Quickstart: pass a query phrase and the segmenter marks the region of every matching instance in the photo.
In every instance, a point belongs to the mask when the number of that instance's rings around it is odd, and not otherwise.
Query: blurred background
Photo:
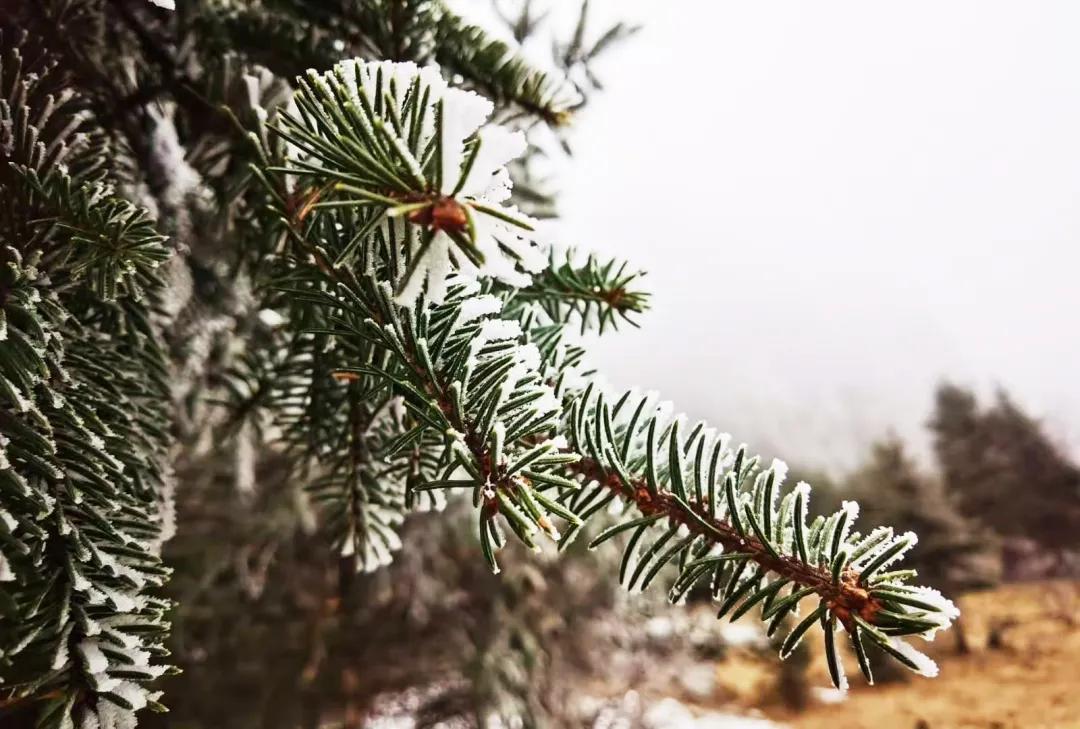
[[[295,489],[238,492],[199,473],[184,474],[179,534],[166,551],[177,568],[175,657],[188,671],[166,685],[174,710],[162,725],[174,727],[573,727],[667,729],[763,727],[1080,727],[1074,660],[1080,648],[1080,361],[1078,265],[1080,261],[1080,6],[1072,2],[734,2],[592,0],[582,48],[604,47],[590,63],[589,98],[566,140],[571,156],[541,138],[535,169],[557,196],[561,238],[644,268],[654,303],[640,324],[590,343],[595,362],[615,384],[656,388],[693,418],[705,418],[768,456],[780,456],[815,487],[816,508],[824,511],[853,496],[864,502],[864,519],[920,532],[913,560],[924,580],[959,600],[965,617],[931,646],[943,669],[937,680],[885,673],[874,689],[857,685],[846,695],[829,689],[821,656],[801,652],[782,665],[752,617],[729,626],[705,600],[669,608],[662,594],[627,596],[609,578],[619,550],[508,556],[499,579],[483,568],[464,512],[411,517],[402,556],[383,573],[342,577],[304,524]],[[542,65],[565,51],[579,19],[578,3],[522,3],[458,0],[455,7],[514,38]],[[272,462],[258,479],[274,480]]]
[[[584,246],[626,256],[648,272],[655,303],[641,330],[601,342],[600,365],[622,384],[650,383],[695,415],[731,424],[744,439],[797,460],[838,467],[855,466],[860,450],[892,428],[923,456],[929,453],[924,424],[935,384],[945,377],[962,381],[985,395],[1002,386],[1048,425],[1072,455],[1080,454],[1080,342],[1069,325],[1080,306],[1077,200],[1080,196],[1080,52],[1080,5],[1066,1],[1021,3],[979,0],[890,4],[857,2],[593,2],[590,9],[598,27],[619,19],[641,25],[636,37],[594,63],[605,87],[582,113],[571,138],[575,155],[560,186],[567,233]]]

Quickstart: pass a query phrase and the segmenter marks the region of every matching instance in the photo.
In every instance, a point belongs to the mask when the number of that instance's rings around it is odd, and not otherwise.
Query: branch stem
[[[662,513],[674,524],[684,525],[690,532],[722,546],[725,552],[749,554],[751,560],[764,569],[792,582],[800,588],[811,588],[845,625],[854,628],[853,614],[871,623],[882,605],[859,582],[859,572],[849,567],[843,572],[839,581],[834,581],[830,568],[805,562],[793,555],[776,554],[751,532],[743,534],[731,524],[714,516],[703,504],[689,500],[685,501],[666,491],[651,493],[644,478],[638,478],[626,485],[617,473],[607,471],[592,458],[583,458],[570,468],[609,489],[625,500],[632,501],[645,517]]]

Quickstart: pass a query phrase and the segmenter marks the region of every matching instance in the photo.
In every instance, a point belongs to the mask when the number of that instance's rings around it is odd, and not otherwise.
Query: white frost
[[[775,473],[775,478],[774,483],[779,488],[785,480],[788,474],[789,469],[787,463],[779,459],[775,458],[772,461],[770,469]]]
[[[145,707],[147,702],[145,690],[133,683],[129,682],[123,682],[113,690],[115,693],[132,705],[134,711]]]
[[[920,617],[935,622],[937,627],[931,629],[921,634],[924,639],[932,641],[935,637],[938,630],[947,630],[960,615],[960,610],[952,601],[945,597],[936,589],[924,586],[915,586],[905,589],[913,597],[932,606],[934,610],[920,615]]]
[[[476,198],[485,197],[488,190],[494,188],[493,197],[501,197],[504,179],[494,179],[505,167],[508,162],[520,156],[525,152],[527,145],[524,134],[519,131],[512,132],[502,127],[494,125],[487,125],[480,129],[476,135],[479,146],[470,169],[464,172],[463,178],[456,180],[455,187],[460,187],[459,194]],[[447,189],[444,184],[444,192],[450,193],[454,188]]]
[[[92,674],[99,674],[104,673],[107,669],[109,664],[107,658],[101,650],[96,641],[82,641],[79,646],[79,651],[82,655],[87,673]]]
[[[72,586],[75,591],[82,592],[88,592],[91,588],[91,582],[78,570],[74,568],[71,572]]]
[[[451,248],[453,243],[450,237],[442,231],[437,231],[426,255],[427,261],[426,265],[427,289],[428,296],[431,301],[438,304],[444,301],[448,285],[448,278],[453,271],[453,265],[450,259]]]
[[[492,113],[494,107],[491,101],[473,92],[451,88],[444,88],[438,101],[442,102],[442,162],[443,178],[441,191],[445,194],[451,194],[459,182],[461,169],[464,158],[465,140],[476,132]],[[432,97],[439,93],[438,89],[432,88]]]
[[[888,567],[902,559],[918,542],[918,536],[913,532],[909,531],[895,538],[883,540],[855,562],[853,566],[857,568],[867,565],[894,545],[901,541],[906,541],[906,545],[883,563],[878,572],[886,571]],[[869,537],[873,537],[884,532],[891,532],[890,528],[876,528]]]
[[[849,524],[858,518],[860,509],[859,505],[856,501],[844,500],[841,505],[841,509],[847,513]]]
[[[914,664],[914,668],[915,672],[921,675],[932,678],[938,676],[939,668],[935,661],[916,649],[908,643],[902,640],[890,637],[889,642],[891,647],[898,653],[902,655]]]
[[[491,294],[485,294],[467,299],[462,302],[459,308],[459,315],[458,324],[464,324],[470,322],[483,316],[500,313],[502,306],[502,301],[497,297]]]
[[[137,721],[134,711],[124,708],[105,699],[97,703],[97,726],[101,729],[136,729]],[[111,688],[120,695],[117,690],[120,686]],[[139,706],[145,706],[145,699]],[[80,729],[84,729],[88,726],[84,724]],[[129,700],[127,696],[124,696],[125,700]]]
[[[960,616],[960,611],[956,605],[949,599],[944,596],[937,590],[930,587],[920,586],[911,588],[911,590],[918,599],[934,606],[942,616],[948,618],[950,622],[956,619]]]
[[[478,336],[485,344],[489,342],[510,339],[516,339],[522,335],[522,331],[519,323],[515,321],[505,320],[490,320],[484,322]]]
[[[843,500],[841,506],[841,512],[846,514],[839,537],[839,541],[842,545],[847,542],[853,525],[859,514],[859,506],[857,502],[849,500]]]
[[[138,595],[118,590],[114,590],[103,586],[99,586],[100,592],[113,603],[117,611],[122,612],[132,612],[141,607],[143,601]]]
[[[557,411],[562,407],[562,403],[556,395],[548,389],[541,397],[534,401],[531,405],[535,412],[540,413],[544,413]]]

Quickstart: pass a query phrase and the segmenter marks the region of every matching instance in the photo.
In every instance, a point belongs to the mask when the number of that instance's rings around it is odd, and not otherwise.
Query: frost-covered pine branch
[[[0,679],[0,711],[33,712],[42,727],[131,727],[142,707],[160,709],[158,685],[168,628],[160,545],[172,530],[172,463],[213,480],[223,459],[243,500],[259,495],[260,464],[273,461],[276,477],[305,491],[295,500],[349,570],[375,572],[408,547],[400,530],[410,510],[441,510],[451,498],[472,502],[480,557],[497,573],[508,561],[499,551],[511,537],[534,549],[567,544],[618,503],[623,519],[591,538],[592,545],[627,536],[619,577],[630,590],[665,580],[675,603],[694,588],[711,591],[724,615],[760,610],[770,633],[792,623],[782,655],[820,623],[833,681],[845,685],[834,633],[845,630],[869,679],[864,649],[869,640],[918,673],[937,669],[903,639],[932,636],[956,617],[955,607],[898,564],[916,539],[881,527],[855,533],[856,506],[807,522],[808,486],[785,487],[782,463],[767,467],[703,423],[690,425],[651,395],[613,392],[589,366],[577,333],[633,323],[649,302],[636,268],[561,247],[541,222],[520,211],[509,166],[529,152],[529,125],[561,127],[581,101],[564,81],[534,69],[513,48],[462,20],[436,0],[248,4],[192,1],[171,13],[165,0],[25,2],[4,23],[0,60]],[[563,50],[565,70],[578,69],[624,29],[583,50],[583,25]]]
[[[846,686],[833,635],[841,626],[852,639],[862,670],[871,678],[864,647],[869,640],[913,670],[933,675],[933,664],[901,639],[909,635],[929,637],[955,619],[955,608],[934,591],[908,585],[912,574],[892,568],[916,542],[916,536],[878,527],[864,536],[853,531],[858,506],[849,502],[836,514],[807,523],[807,484],[781,494],[786,469],[779,461],[767,468],[700,422],[691,428],[648,396],[607,394],[600,381],[555,357],[545,361],[519,318],[526,316],[564,327],[589,315],[573,305],[586,290],[557,269],[549,275],[565,286],[533,289],[566,300],[567,310],[526,304],[535,277],[549,274],[538,253],[549,244],[536,238],[534,222],[501,204],[511,192],[503,166],[523,144],[512,134],[483,123],[490,108],[474,95],[448,87],[430,71],[403,64],[366,64],[353,60],[322,74],[310,73],[277,128],[289,145],[284,165],[267,167],[311,201],[301,218],[282,219],[295,245],[292,265],[312,271],[337,338],[371,345],[386,359],[342,368],[403,399],[415,425],[402,438],[433,432],[442,435],[437,471],[416,489],[465,490],[477,505],[481,548],[494,569],[506,528],[533,549],[542,537],[566,541],[556,523],[563,521],[568,536],[614,499],[625,501],[638,515],[601,533],[595,545],[626,530],[631,534],[620,576],[630,589],[649,585],[669,562],[680,566],[671,594],[676,601],[694,585],[707,580],[724,613],[739,616],[758,606],[773,632],[808,599],[818,602],[792,629],[781,654],[787,655],[814,624],[822,624],[833,682]],[[320,238],[317,219],[344,211],[353,217],[333,223],[342,233]]]
[[[157,704],[160,693],[149,684],[168,670],[161,660],[170,604],[158,591],[168,574],[159,557],[162,539],[167,535],[172,493],[167,458],[166,365],[150,308],[161,287],[156,267],[168,254],[146,211],[117,195],[99,156],[106,137],[78,110],[82,100],[64,88],[64,79],[45,58],[24,57],[17,46],[1,45],[0,50],[0,274],[0,599],[0,674],[0,711],[40,701],[40,726],[125,726],[133,711]]]

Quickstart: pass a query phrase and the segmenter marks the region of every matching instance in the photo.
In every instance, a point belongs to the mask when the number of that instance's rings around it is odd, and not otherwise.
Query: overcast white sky
[[[774,2],[592,0],[598,17],[627,17],[645,24],[642,32],[599,67],[607,88],[575,123],[575,154],[560,183],[565,226],[582,246],[629,258],[644,270],[656,300],[640,331],[628,330],[602,340],[594,357],[616,383],[654,386],[692,416],[705,417],[760,449],[808,465],[848,465],[865,444],[891,428],[921,444],[934,384],[945,376],[987,391],[1002,384],[1074,449],[1080,442],[1080,287],[1080,4],[1074,1]]]

